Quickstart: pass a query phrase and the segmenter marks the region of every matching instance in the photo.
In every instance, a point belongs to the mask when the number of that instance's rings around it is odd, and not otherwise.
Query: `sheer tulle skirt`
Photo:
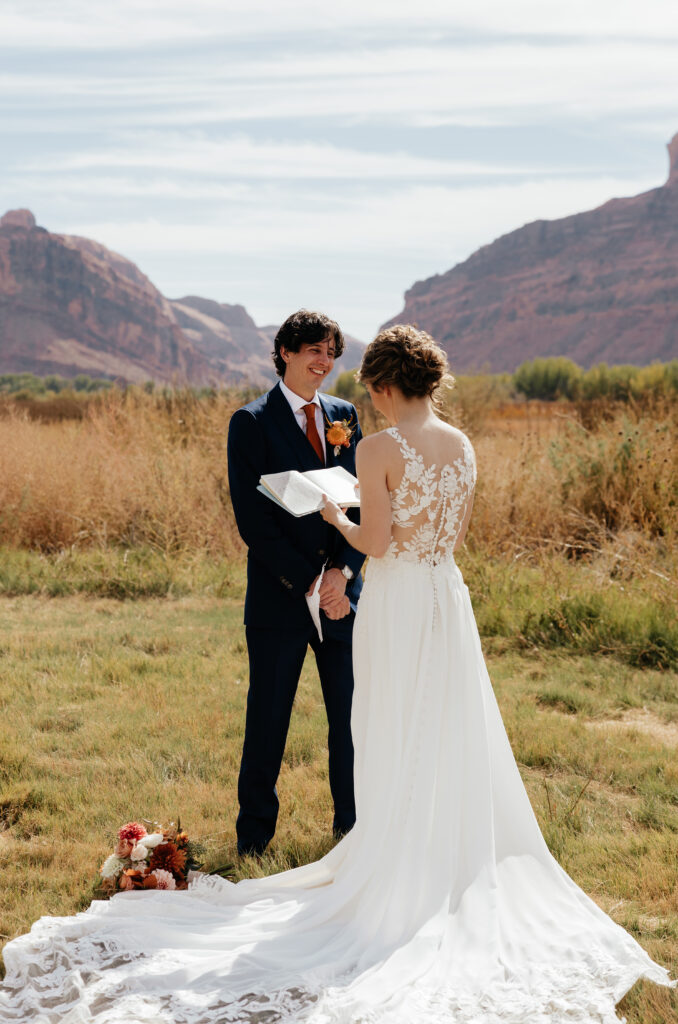
[[[5,948],[7,976],[0,1003],[3,1019],[41,1024],[161,1024],[210,1024],[306,1021],[316,1024],[567,1024],[617,1021],[614,1005],[641,975],[666,985],[669,976],[571,881],[547,851],[517,769],[488,677],[467,590],[455,563],[436,567],[389,557],[371,562],[354,631],[355,692],[352,722],[356,752],[357,827],[321,861],[277,876],[237,884],[201,876],[187,892],[127,892],[72,918],[44,918]]]

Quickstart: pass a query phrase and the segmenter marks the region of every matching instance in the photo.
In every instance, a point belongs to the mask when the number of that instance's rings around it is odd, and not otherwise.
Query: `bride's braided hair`
[[[449,373],[446,354],[429,334],[410,325],[395,325],[382,331],[365,350],[357,379],[378,389],[386,385],[393,385],[399,388],[405,397],[432,397],[442,384],[453,385],[454,379]]]

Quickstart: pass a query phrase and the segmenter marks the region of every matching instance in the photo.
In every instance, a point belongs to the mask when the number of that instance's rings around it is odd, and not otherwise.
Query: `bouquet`
[[[117,833],[118,841],[113,853],[107,858],[99,871],[103,880],[102,887],[109,896],[118,891],[141,889],[181,890],[187,888],[189,872],[200,868],[199,856],[201,852],[199,845],[190,841],[187,833],[181,829],[180,823],[163,826],[153,822],[140,823],[135,821],[123,825]]]

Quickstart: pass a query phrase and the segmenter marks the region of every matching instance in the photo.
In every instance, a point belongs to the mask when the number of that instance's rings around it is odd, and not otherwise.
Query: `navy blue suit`
[[[363,584],[359,574],[365,557],[347,544],[343,537],[318,514],[296,518],[256,490],[261,475],[295,469],[301,472],[322,467],[321,461],[299,425],[278,384],[267,393],[235,412],[230,421],[228,440],[228,464],[230,492],[238,529],[248,548],[245,619],[250,671],[245,736],[238,786],[240,810],[236,826],[240,851],[263,850],[274,834],[278,811],[276,784],[282,760],[293,701],[308,644],[314,649],[328,720],[329,776],[334,805],[334,829],[346,832],[356,820],[353,787],[353,749],[349,724],[353,686],[351,637],[356,604]],[[348,565],[355,573],[346,590],[352,610],[344,619],[332,620],[321,613],[324,642],[319,643],[304,597],[325,561]],[[341,447],[336,457],[332,445],[326,443],[328,467],[340,465],[355,474],[355,447],[361,436],[355,408],[341,399],[319,394],[326,421],[347,420],[356,427],[348,448]]]

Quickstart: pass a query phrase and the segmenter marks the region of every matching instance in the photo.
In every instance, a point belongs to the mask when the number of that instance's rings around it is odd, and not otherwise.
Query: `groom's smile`
[[[334,339],[330,338],[322,341],[302,345],[299,351],[295,352],[282,348],[281,355],[286,364],[285,374],[283,379],[287,387],[301,397],[311,400],[317,390],[333,368],[335,356],[335,346]]]

